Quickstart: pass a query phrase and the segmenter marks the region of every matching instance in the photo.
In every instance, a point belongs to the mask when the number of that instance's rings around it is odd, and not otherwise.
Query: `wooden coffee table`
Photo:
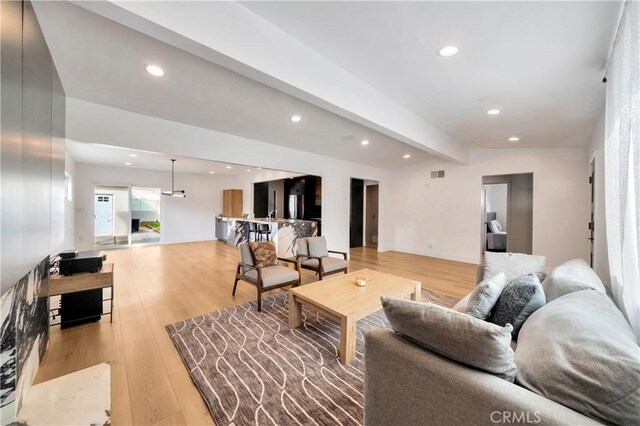
[[[289,328],[299,327],[302,323],[302,303],[317,310],[324,315],[337,321],[341,325],[340,342],[340,360],[344,365],[349,363],[355,358],[356,330],[357,321],[381,309],[381,296],[410,296],[414,300],[420,300],[421,292],[421,282],[415,281],[368,269],[365,269],[331,278],[298,287],[292,287],[289,291]],[[355,285],[355,277],[366,276],[366,287],[360,287]]]

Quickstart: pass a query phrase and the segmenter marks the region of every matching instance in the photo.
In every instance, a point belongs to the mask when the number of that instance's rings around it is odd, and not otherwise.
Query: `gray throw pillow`
[[[640,350],[634,332],[621,312],[606,295],[590,289],[570,293],[547,304],[532,315],[521,329],[515,359],[518,367],[517,376],[518,384],[552,400],[606,424],[640,425]]]
[[[315,257],[325,257],[329,255],[327,247],[327,242],[325,237],[307,237],[308,251],[309,255]]]
[[[406,299],[393,297],[382,297],[382,307],[393,329],[413,342],[445,357],[493,374],[512,383],[516,373],[514,361],[514,353],[510,346],[512,326],[508,325],[504,327],[498,326],[452,310],[430,303],[411,301]]]
[[[505,287],[497,301],[488,319],[489,322],[502,326],[510,323],[513,327],[512,338],[517,339],[519,330],[530,315],[545,304],[546,300],[543,289],[535,273],[512,279]]]
[[[466,306],[463,312],[481,320],[486,320],[489,316],[500,296],[506,284],[506,278],[504,273],[500,272],[500,273],[479,283],[470,295]]]

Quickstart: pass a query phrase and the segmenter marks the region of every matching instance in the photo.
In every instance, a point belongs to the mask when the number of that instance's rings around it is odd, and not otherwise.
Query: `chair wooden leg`
[[[235,296],[235,294],[237,286],[238,281],[239,281],[237,277],[234,282],[234,286],[233,288],[232,295]]]
[[[261,298],[261,294],[262,292],[260,288],[258,288],[258,299],[257,297],[258,312],[261,312],[261,305],[262,303]]]
[[[319,275],[319,279],[320,281],[323,280],[323,273],[321,269],[318,273]]]

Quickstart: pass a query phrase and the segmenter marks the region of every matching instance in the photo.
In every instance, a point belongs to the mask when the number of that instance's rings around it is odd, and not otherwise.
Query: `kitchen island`
[[[262,218],[250,219],[238,218],[216,217],[216,238],[219,240],[226,240],[227,244],[235,247],[241,243],[249,241],[249,236],[250,223],[254,223],[258,226],[263,225],[268,225],[270,231],[269,236],[269,240],[275,242],[278,257],[291,258],[295,256],[296,250],[296,240],[299,238],[317,236],[318,232],[317,221],[294,219],[274,219]]]

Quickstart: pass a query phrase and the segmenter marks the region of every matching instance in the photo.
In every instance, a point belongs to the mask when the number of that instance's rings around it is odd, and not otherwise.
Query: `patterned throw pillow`
[[[483,320],[487,319],[499,298],[506,284],[506,279],[505,274],[502,272],[492,277],[484,280],[475,287],[474,291],[470,294],[464,313],[468,314],[476,318]]]
[[[521,327],[530,315],[546,303],[546,298],[542,287],[537,276],[533,274],[520,276],[510,281],[505,287],[497,301],[488,321],[501,326],[508,324],[513,325],[512,337],[516,340]]]
[[[277,265],[277,259],[276,248],[274,242],[270,241],[266,242],[249,242],[250,245],[255,264],[258,267],[263,267]]]

